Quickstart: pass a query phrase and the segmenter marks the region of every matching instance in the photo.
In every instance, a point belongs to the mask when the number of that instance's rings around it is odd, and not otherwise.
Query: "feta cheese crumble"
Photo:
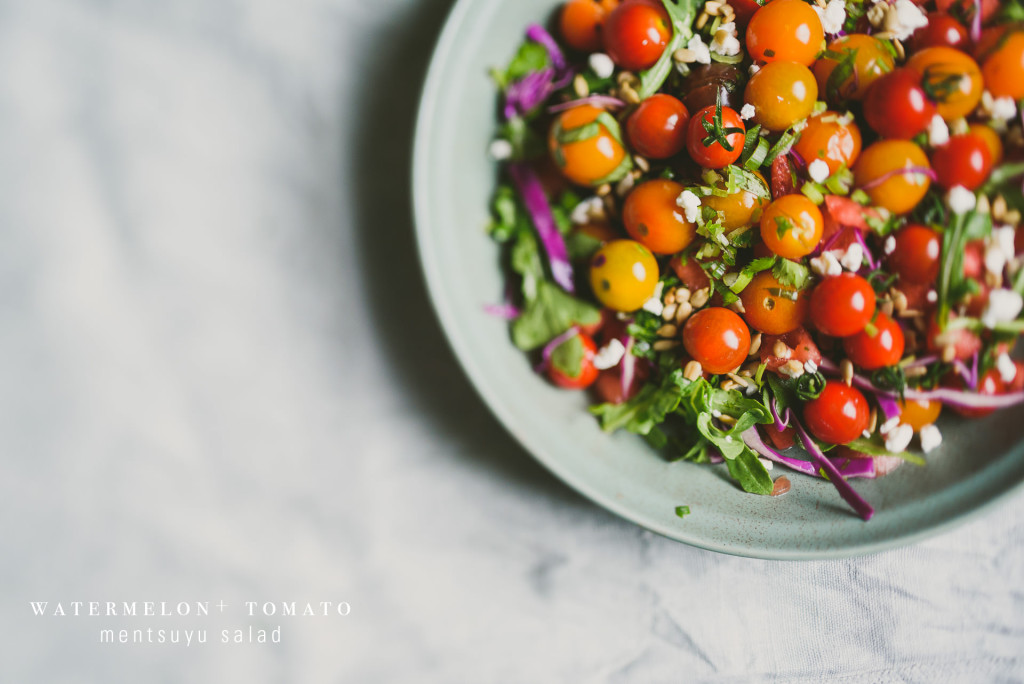
[[[677,205],[684,209],[686,220],[691,223],[695,223],[699,217],[701,202],[700,197],[690,190],[684,190],[677,199]]]
[[[991,290],[988,302],[981,316],[982,323],[985,327],[992,328],[998,323],[1012,321],[1020,314],[1024,304],[1021,294],[1013,290],[1000,288]]]
[[[585,224],[594,219],[600,219],[605,217],[605,208],[603,200],[600,197],[592,196],[581,201],[574,207],[570,215],[571,221],[575,224]]]
[[[503,161],[511,158],[514,150],[512,145],[508,140],[498,138],[492,141],[489,147],[489,154],[492,159],[496,161]]]
[[[886,239],[883,246],[883,250],[885,255],[890,255],[895,252],[896,246],[895,236],[890,235]]]
[[[694,53],[696,62],[702,64],[711,64],[710,48],[703,42],[702,37],[698,34],[694,34],[688,41],[685,48]]]
[[[594,52],[588,58],[588,65],[597,77],[602,79],[609,78],[613,75],[615,69],[615,65],[609,55],[601,52]]]
[[[850,244],[845,253],[839,259],[841,266],[847,270],[855,272],[859,270],[863,264],[863,248],[859,242],[855,242]]]
[[[942,116],[936,113],[930,121],[927,129],[929,142],[930,146],[935,147],[948,143],[950,137],[949,128]]]
[[[732,56],[740,54],[741,46],[736,34],[736,27],[735,22],[730,21],[722,24],[715,33],[710,46],[710,50],[720,55],[727,56]]]
[[[659,297],[655,296],[645,301],[642,307],[645,310],[657,316],[661,316],[665,306]]]
[[[938,428],[933,424],[929,424],[921,427],[919,434],[922,450],[926,453],[932,451],[941,445],[942,441],[942,435]]]
[[[999,122],[1004,123],[1014,118],[1017,113],[1017,109],[1015,101],[1010,97],[1006,96],[997,98],[992,95],[990,91],[986,90],[982,92],[981,105],[981,109],[993,120]]]
[[[625,347],[621,341],[617,338],[613,338],[609,342],[599,349],[593,358],[593,366],[599,370],[605,370],[615,367],[621,361],[625,354]]]
[[[913,428],[909,425],[901,424],[889,432],[885,437],[885,450],[895,453],[904,451],[909,445],[914,433]]]
[[[879,432],[883,435],[891,431],[896,428],[900,424],[900,420],[898,416],[886,420],[880,427]]]
[[[821,159],[814,159],[807,167],[808,173],[810,177],[814,182],[821,183],[825,181],[830,175],[828,163]]]
[[[875,5],[869,13],[869,18],[875,26],[880,26],[887,32],[892,33],[894,38],[902,41],[906,39],[915,31],[928,25],[928,19],[924,11],[911,0],[897,0],[890,5],[884,0],[877,0]],[[881,11],[877,11],[879,7],[883,7]]]
[[[823,7],[816,5],[812,5],[812,9],[816,12],[826,34],[836,34],[842,31],[846,18],[845,0],[831,0]]]
[[[748,120],[754,117],[756,113],[754,106],[749,103],[745,103],[740,111],[740,117],[744,120]]]
[[[804,368],[807,373],[812,374],[817,372],[818,368],[817,364],[812,360],[808,360],[804,362]]]
[[[1002,380],[1006,383],[1010,383],[1015,379],[1017,372],[1017,366],[1007,353],[1004,352],[997,357],[996,366]]]
[[[957,214],[964,214],[974,209],[977,203],[977,199],[974,193],[961,185],[955,185],[949,191],[947,195],[947,204],[952,211]]]
[[[842,266],[833,251],[828,251],[810,260],[810,265],[812,272],[821,277],[839,275],[842,273]]]

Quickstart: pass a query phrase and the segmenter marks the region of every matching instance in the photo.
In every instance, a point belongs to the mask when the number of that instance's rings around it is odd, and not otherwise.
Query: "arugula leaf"
[[[907,451],[899,452],[891,452],[887,450],[881,440],[873,435],[872,439],[860,437],[845,445],[849,449],[872,456],[883,456],[898,457],[916,465],[922,466],[926,465],[925,459],[918,455]]]
[[[511,329],[513,342],[519,348],[527,352],[542,346],[557,336],[565,332],[575,324],[590,325],[598,323],[601,318],[600,310],[590,304],[575,298],[567,293],[554,283],[545,279],[539,279],[536,286],[536,296],[528,300],[524,313],[512,323]]]
[[[735,479],[746,492],[762,495],[770,495],[774,487],[774,483],[764,465],[753,451],[748,448],[735,458],[727,461],[727,465],[731,476]]]
[[[605,403],[589,408],[592,414],[599,417],[602,429],[607,432],[623,429],[636,434],[647,435],[671,413],[678,407],[686,386],[692,384],[683,377],[681,368],[663,378],[659,386],[649,382],[631,399],[620,404]]]
[[[551,363],[553,367],[572,378],[578,378],[582,370],[582,362],[584,354],[584,350],[583,343],[579,335],[576,335],[558,345],[552,352],[551,357]]]
[[[491,69],[491,75],[500,89],[504,90],[513,82],[530,73],[542,70],[551,63],[547,49],[538,43],[527,40],[519,48],[516,54],[504,70]]]
[[[777,280],[784,286],[797,289],[803,289],[810,283],[811,275],[808,267],[799,262],[784,258],[780,258],[772,269],[772,273]]]

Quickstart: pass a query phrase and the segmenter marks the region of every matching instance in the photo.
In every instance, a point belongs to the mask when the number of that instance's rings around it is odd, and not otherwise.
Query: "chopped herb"
[[[681,505],[675,507],[675,513],[679,518],[683,518],[691,513],[689,505]]]
[[[810,283],[811,275],[808,267],[797,261],[780,258],[772,270],[772,273],[779,282],[784,286],[800,290],[805,288]]]

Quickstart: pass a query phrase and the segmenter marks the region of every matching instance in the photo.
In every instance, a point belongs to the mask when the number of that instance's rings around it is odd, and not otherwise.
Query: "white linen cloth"
[[[753,561],[704,552],[646,533],[590,504],[548,475],[497,425],[457,368],[427,304],[413,247],[408,182],[411,127],[424,67],[448,4],[441,0],[32,0],[0,1],[0,379],[0,528],[3,538],[0,680],[21,683],[104,682],[659,682],[663,681],[1020,682],[1024,676],[1024,498],[1020,496],[962,527],[914,546],[861,559],[797,563]],[[283,643],[258,645],[100,645],[96,628],[118,620],[32,616],[29,601],[349,601],[347,618],[266,618],[259,625],[283,624]],[[253,622],[234,615],[208,625]]]

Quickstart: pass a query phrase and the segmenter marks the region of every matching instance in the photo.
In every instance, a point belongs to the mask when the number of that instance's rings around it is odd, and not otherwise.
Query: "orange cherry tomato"
[[[603,48],[602,29],[606,16],[618,6],[618,0],[570,0],[563,5],[559,18],[559,31],[564,41],[571,47],[582,52],[596,52]]]
[[[792,61],[808,66],[814,63],[817,55],[821,50],[824,38],[824,32],[819,18],[809,4],[798,0],[773,0],[759,9],[750,20],[746,34],[746,45],[749,53],[754,60],[759,62]]]
[[[768,271],[763,271],[755,276],[740,295],[744,310],[743,316],[751,328],[770,335],[782,335],[801,327],[806,319],[809,301],[805,291],[785,286]]]
[[[752,76],[748,82],[744,94],[744,100],[755,108],[754,120],[765,128],[771,131],[783,131],[799,120],[804,119],[810,115],[818,96],[819,88],[814,76],[806,66],[797,62],[775,61],[765,65]]]
[[[1024,31],[1019,27],[1008,27],[1004,25],[987,29],[978,45],[977,53],[982,64],[981,69],[985,87],[995,97],[1010,97],[1016,101],[1024,97]]]
[[[969,133],[980,137],[987,143],[991,156],[993,167],[997,166],[1003,161],[1004,151],[1002,140],[999,134],[991,126],[981,123],[973,123],[969,125]]]
[[[873,204],[880,206],[895,214],[904,214],[916,207],[926,193],[931,183],[930,177],[914,170],[919,169],[931,170],[928,158],[920,147],[911,141],[901,140],[879,140],[863,151],[853,168],[855,184],[868,194]]]
[[[943,46],[937,46],[924,49],[912,55],[905,64],[922,75],[922,85],[927,96],[936,102],[938,114],[948,121],[964,117],[973,111],[981,99],[983,84],[982,73],[976,62],[965,53],[957,49]]]
[[[595,296],[602,305],[617,311],[630,312],[640,308],[654,294],[659,277],[658,263],[652,253],[641,244],[632,240],[620,239],[606,243],[592,257],[590,271],[590,283]]]
[[[761,212],[770,200],[765,196],[759,195],[742,188],[735,192],[724,196],[711,195],[704,197],[701,201],[703,206],[707,206],[718,212],[718,219],[726,231],[731,231],[751,224],[759,220]],[[769,192],[767,182],[759,172],[753,172],[760,180],[764,186],[765,194]],[[725,180],[717,180],[714,187],[721,190],[726,188]]]
[[[750,335],[748,327],[741,317],[731,310],[723,307],[710,307],[698,311],[689,317],[684,327],[682,335],[684,347],[691,357],[700,363],[704,371],[711,373],[728,373],[739,367],[748,356],[750,345]]]
[[[830,173],[834,173],[844,166],[851,168],[861,152],[862,138],[858,126],[849,118],[833,111],[827,111],[809,119],[793,148],[808,164],[815,159],[821,159],[828,164]]]
[[[901,410],[900,417],[900,423],[910,426],[916,432],[926,425],[934,424],[941,412],[942,406],[941,401],[929,400],[907,400],[898,402]]]
[[[621,165],[627,155],[621,142],[605,124],[596,120],[605,111],[591,105],[580,105],[565,111],[554,121],[549,136],[549,147],[552,157],[564,176],[574,183],[581,185],[598,185]],[[592,135],[578,139],[582,132],[586,132],[589,124],[594,124]]]
[[[864,34],[851,34],[837,39],[828,45],[828,51],[843,58],[821,57],[814,63],[814,73],[820,91],[830,103],[837,104],[845,100],[862,100],[871,84],[879,78],[893,69],[895,61],[892,53],[880,39]],[[833,82],[832,76],[836,68],[846,59],[852,59],[853,72],[839,82]]]
[[[686,219],[676,200],[685,189],[683,185],[667,179],[653,179],[637,185],[629,194],[624,204],[622,216],[627,231],[632,238],[646,247],[656,254],[674,254],[682,250],[690,244],[696,235],[696,227]]]
[[[821,211],[811,200],[801,194],[793,194],[780,197],[767,206],[762,213],[760,221],[760,231],[762,239],[766,246],[779,256],[790,259],[798,259],[812,252],[821,239],[824,223]]]

